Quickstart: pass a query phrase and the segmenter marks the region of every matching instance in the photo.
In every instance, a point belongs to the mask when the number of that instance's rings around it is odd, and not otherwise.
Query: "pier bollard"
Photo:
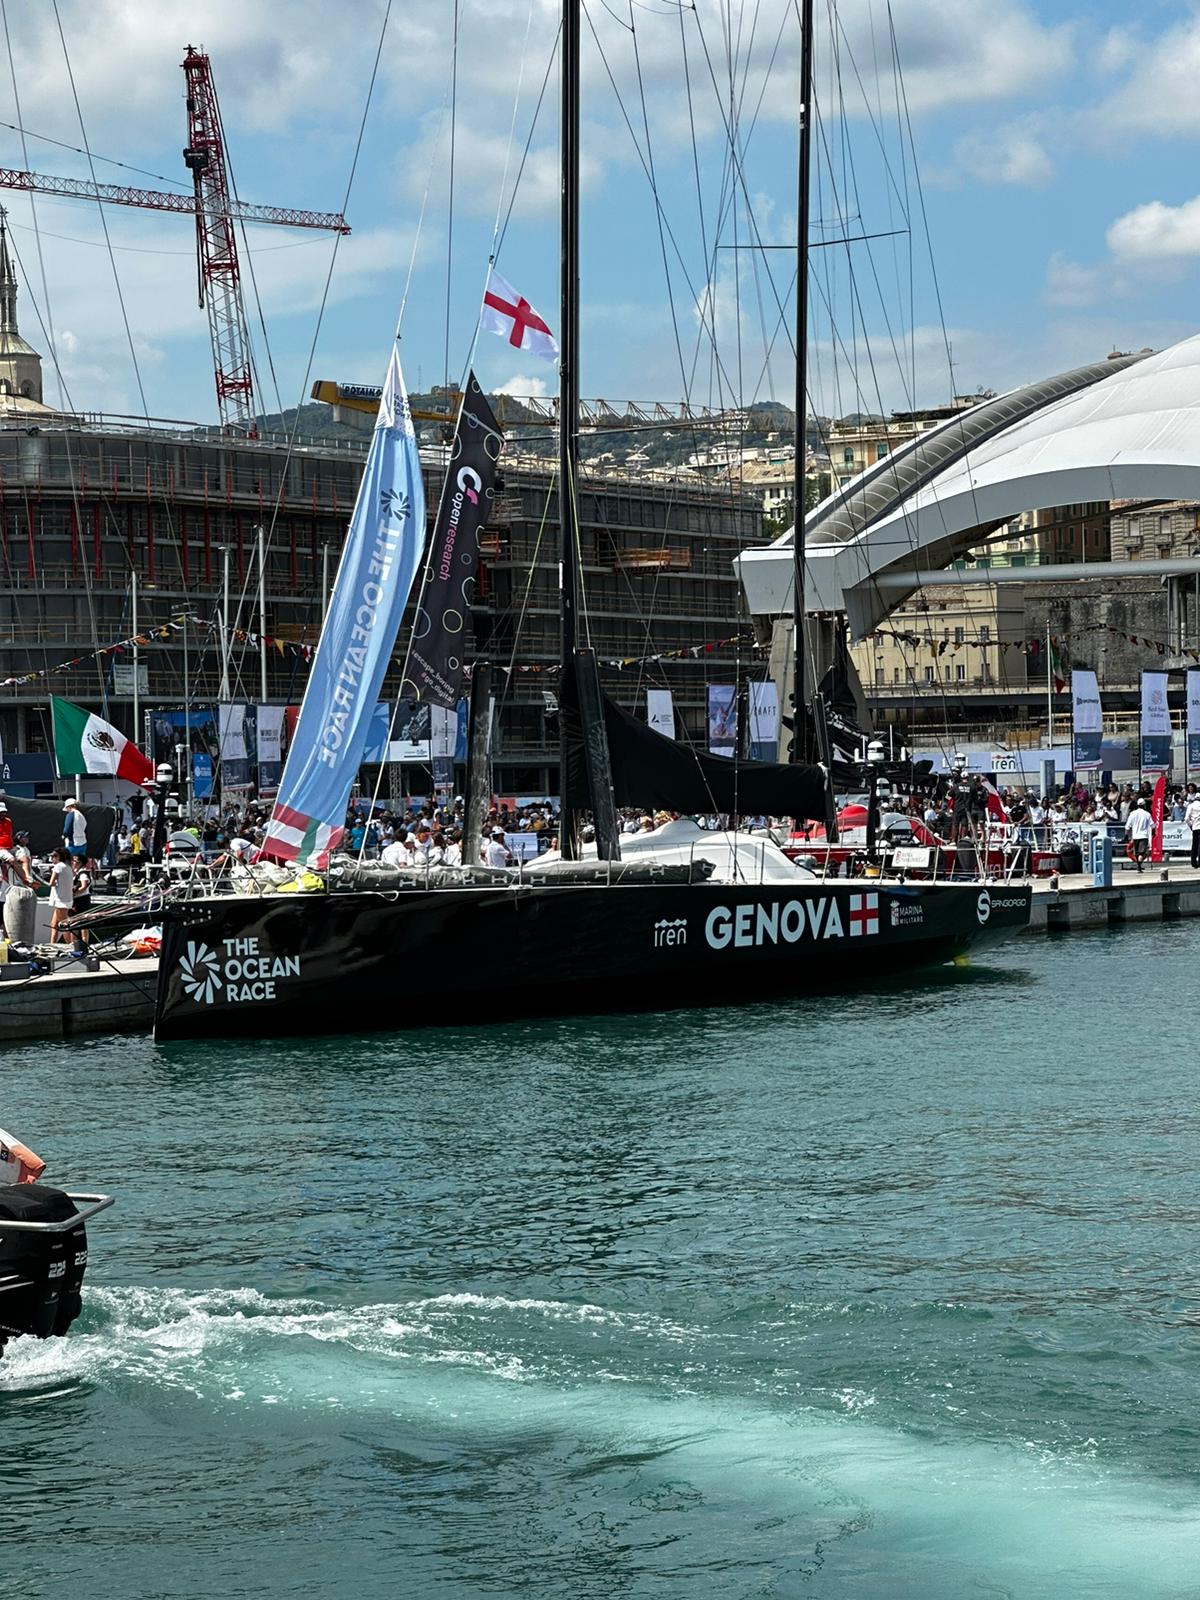
[[[1105,835],[1094,834],[1091,839],[1092,885],[1097,888],[1112,889],[1112,840]]]

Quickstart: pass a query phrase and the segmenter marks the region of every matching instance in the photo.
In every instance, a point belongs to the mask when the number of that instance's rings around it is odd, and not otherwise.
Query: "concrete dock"
[[[1049,880],[1035,880],[1029,932],[1067,931],[1143,921],[1160,921],[1200,916],[1200,872],[1187,867],[1163,864],[1146,867],[1141,874],[1123,865],[1114,865],[1112,888],[1095,888],[1090,873],[1060,876],[1057,890],[1051,887]]]
[[[90,973],[74,963],[34,978],[0,981],[0,1042],[39,1038],[66,1038],[86,1033],[147,1032],[152,1024],[157,961],[147,958],[102,962],[100,972]]]

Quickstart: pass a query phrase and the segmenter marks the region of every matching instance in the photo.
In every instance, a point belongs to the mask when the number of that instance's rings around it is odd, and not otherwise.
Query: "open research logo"
[[[221,976],[220,967],[215,953],[205,944],[189,941],[180,965],[182,987],[190,997],[201,1003],[210,1004],[214,1001],[221,987]]]

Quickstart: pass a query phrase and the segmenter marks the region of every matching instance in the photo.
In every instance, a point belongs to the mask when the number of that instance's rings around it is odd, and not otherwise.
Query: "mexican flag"
[[[86,774],[117,776],[136,785],[155,776],[154,766],[141,751],[113,726],[86,709],[57,698],[51,698],[56,766],[59,776]]]
[[[1055,693],[1063,693],[1067,686],[1067,680],[1063,673],[1062,662],[1057,646],[1057,640],[1052,637],[1049,641],[1049,658],[1050,672],[1053,679]]]

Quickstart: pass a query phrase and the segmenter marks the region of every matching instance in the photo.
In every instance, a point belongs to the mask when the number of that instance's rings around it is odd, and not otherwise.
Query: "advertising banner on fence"
[[[1101,751],[1103,727],[1102,710],[1096,674],[1092,671],[1074,669],[1071,676],[1073,749],[1072,762],[1075,771],[1098,770],[1102,766]]]
[[[676,738],[672,693],[669,689],[646,689],[648,725],[659,733],[672,740]]]
[[[1167,695],[1167,674],[1155,672],[1143,672],[1141,680],[1141,771],[1146,772],[1169,771],[1171,764],[1171,726]]]
[[[748,714],[749,724],[749,757],[753,760],[773,762],[777,760],[779,737],[779,709],[777,687],[773,680],[750,681]]]
[[[710,754],[733,758],[736,752],[737,730],[737,714],[735,685],[709,684],[707,695],[708,729],[708,749]]]
[[[1187,766],[1189,770],[1200,767],[1200,671],[1190,669],[1186,675],[1187,719],[1186,741],[1187,745]]]

